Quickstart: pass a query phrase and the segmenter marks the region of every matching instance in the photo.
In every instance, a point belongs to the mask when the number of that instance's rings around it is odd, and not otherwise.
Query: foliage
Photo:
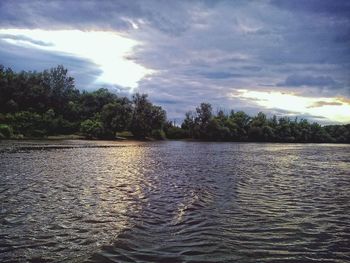
[[[159,130],[158,137],[162,132],[163,124],[166,118],[165,112],[161,107],[155,106],[147,99],[147,95],[136,94],[132,102],[127,97],[120,97],[104,88],[92,92],[80,91],[75,88],[74,80],[62,65],[42,72],[23,72],[16,73],[11,70],[0,65],[0,123],[12,126],[16,138],[21,134],[27,137],[40,137],[48,135],[71,134],[81,132],[90,138],[114,138],[117,131],[132,131],[136,137],[152,136],[152,131]]]
[[[45,123],[44,123],[41,115],[39,114],[27,111],[19,111],[21,112],[10,113],[5,115],[5,118],[4,123],[12,126],[15,133],[18,134],[22,134],[29,137],[36,137],[43,133],[43,136],[46,132],[45,127]]]
[[[160,130],[163,128],[163,124],[166,120],[166,113],[162,108],[158,106],[154,106],[147,98],[146,94],[139,95],[138,93],[133,96],[133,111],[131,124],[130,129],[135,136],[139,138],[143,138],[151,136],[152,130]]]
[[[166,136],[163,130],[159,129],[154,129],[156,130],[152,130],[151,135],[151,137],[158,140],[162,140],[166,139]]]
[[[251,117],[242,111],[236,112],[232,111],[226,115],[223,111],[219,111],[216,115],[212,113],[212,108],[210,104],[206,103],[202,103],[196,110],[196,112],[187,112],[181,128],[184,132],[182,138],[188,137],[195,139],[217,141],[244,141],[267,142],[335,142],[350,143],[350,124],[346,125],[340,125],[322,126],[316,123],[310,123],[304,119],[299,120],[297,119],[292,120],[286,117],[277,118],[276,115],[269,119],[264,113],[260,112],[255,116]],[[168,137],[170,133],[171,129],[180,129],[177,127],[173,126],[166,129]]]
[[[130,100],[125,100],[123,103],[119,102],[107,103],[109,104],[104,105],[101,111],[101,120],[103,124],[105,129],[110,131],[111,133],[115,134],[116,132],[120,132],[128,129],[131,121],[132,113],[132,107],[129,101]]]
[[[13,131],[11,126],[3,124],[0,124],[0,139],[11,138],[13,135]]]
[[[92,139],[103,138],[105,134],[104,132],[103,125],[101,122],[95,120],[91,120],[90,119],[83,121],[80,126],[80,130],[83,135],[87,138]]]
[[[164,131],[168,139],[181,139],[188,138],[190,137],[187,130],[180,127],[175,126],[172,122],[167,122],[164,127]]]

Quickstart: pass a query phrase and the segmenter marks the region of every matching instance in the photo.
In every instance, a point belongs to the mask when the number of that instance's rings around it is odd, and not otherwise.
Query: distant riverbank
[[[128,137],[116,137],[112,139],[87,138],[81,135],[72,134],[70,135],[59,135],[43,137],[27,137],[15,138],[17,137],[12,138],[0,139],[0,141],[7,141],[10,143],[11,141],[15,142],[16,141],[20,142],[33,141],[39,142],[52,141],[69,141],[84,142],[82,141],[89,142],[122,142],[120,143],[127,142],[145,142],[170,141],[193,142],[197,142],[202,143],[200,142],[219,143],[260,143],[264,144],[267,143],[278,144],[282,143],[293,144],[349,144],[349,142],[318,142],[288,141],[254,141],[250,140],[240,141],[207,140],[195,139],[191,138],[179,139],[159,139],[148,137],[144,138]]]

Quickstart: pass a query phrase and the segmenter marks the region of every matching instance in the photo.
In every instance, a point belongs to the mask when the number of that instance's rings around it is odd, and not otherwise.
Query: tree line
[[[106,139],[114,139],[118,134],[127,133],[137,138],[174,139],[193,139],[213,141],[251,141],[274,142],[350,142],[350,125],[336,125],[322,126],[316,123],[310,123],[304,119],[296,119],[292,120],[286,117],[278,118],[274,115],[271,119],[261,112],[252,117],[241,111],[228,113],[221,110],[214,114],[211,105],[203,102],[195,111],[187,113],[180,127],[167,120],[165,111],[161,107],[151,103],[146,94],[134,94],[131,99],[117,95],[105,89],[100,89],[92,92],[80,91],[75,88],[74,80],[63,66],[59,66],[40,72],[15,72],[11,69],[0,65],[0,138],[21,138],[44,137],[52,135],[79,134],[87,138]]]
[[[180,129],[171,123],[166,126],[168,137],[180,138],[184,136],[191,138],[210,141],[236,141],[259,142],[329,142],[350,143],[350,124],[344,125],[334,125],[322,126],[315,122],[311,123],[305,119],[291,119],[287,117],[282,117],[278,118],[275,116],[268,118],[264,113],[260,112],[255,116],[251,117],[242,111],[231,111],[226,113],[220,109],[217,114],[213,114],[212,106],[208,103],[201,103],[194,112],[187,112]]]

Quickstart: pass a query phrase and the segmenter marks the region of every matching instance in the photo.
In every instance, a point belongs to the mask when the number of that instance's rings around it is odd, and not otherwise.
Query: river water
[[[320,144],[269,144],[239,143],[171,142],[107,142],[63,141],[19,142],[0,142],[0,262],[350,262],[350,145]]]

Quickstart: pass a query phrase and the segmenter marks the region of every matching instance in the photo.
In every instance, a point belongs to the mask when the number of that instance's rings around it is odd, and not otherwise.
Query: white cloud
[[[134,40],[129,39],[114,32],[92,31],[68,30],[61,30],[19,29],[0,29],[0,37],[7,42],[15,45],[40,49],[48,51],[64,53],[71,56],[90,60],[101,68],[102,73],[96,81],[96,83],[116,84],[121,86],[128,87],[132,89],[137,87],[140,80],[148,74],[153,72],[127,58],[128,56],[132,55],[132,51],[135,46],[140,44]],[[47,44],[45,45],[35,44],[39,41]]]

